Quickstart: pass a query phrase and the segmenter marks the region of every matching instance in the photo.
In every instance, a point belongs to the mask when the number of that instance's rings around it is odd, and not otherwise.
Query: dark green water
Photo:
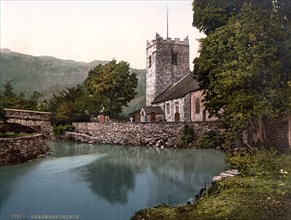
[[[220,152],[213,150],[201,150],[185,149],[181,150],[138,147],[78,144],[71,142],[48,142],[55,150],[54,155],[29,162],[13,166],[0,167],[0,219],[100,219],[104,220],[127,219],[140,209],[164,203],[169,204],[185,204],[187,200],[194,197],[205,182],[210,183],[212,176],[216,175],[225,168],[224,155]]]

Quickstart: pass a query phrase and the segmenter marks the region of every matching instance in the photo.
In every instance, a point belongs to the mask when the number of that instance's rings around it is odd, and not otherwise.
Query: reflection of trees
[[[128,165],[122,163],[122,161],[115,157],[107,157],[100,160],[98,160],[93,163],[89,164],[86,168],[87,171],[85,179],[90,183],[90,187],[94,193],[101,197],[105,199],[112,204],[118,203],[121,204],[127,204],[127,195],[129,191],[134,189],[135,185],[135,177],[134,172],[131,167],[127,166]]]
[[[115,146],[104,146],[100,145],[96,146],[97,152],[109,155],[84,167],[85,172],[82,172],[89,183],[93,192],[113,204],[115,203],[124,204],[127,202],[127,195],[130,190],[134,190],[136,173],[140,173],[149,170],[154,174],[155,178],[148,183],[151,189],[150,204],[161,203],[167,201],[177,203],[182,199],[181,194],[192,196],[200,190],[201,186],[213,176],[219,173],[224,167],[223,156],[220,152],[209,150],[193,150],[187,149],[183,150],[167,149],[162,150],[154,148],[137,147]],[[170,194],[172,198],[164,198]]]

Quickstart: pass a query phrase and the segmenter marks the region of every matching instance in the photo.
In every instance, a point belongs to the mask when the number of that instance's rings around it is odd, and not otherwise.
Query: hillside
[[[63,90],[64,88],[73,86],[81,83],[86,79],[89,70],[100,64],[104,64],[109,61],[102,61],[96,60],[89,63],[82,62],[78,62],[71,60],[64,60],[49,56],[35,56],[18,53],[7,49],[0,49],[0,78],[1,90],[3,84],[9,81],[11,81],[15,91],[18,93],[23,93],[28,97],[33,91],[37,91],[43,94],[47,100],[50,96],[58,90]],[[132,101],[133,106],[129,109],[135,110],[135,105],[139,105],[142,106],[145,102],[145,70],[139,70],[135,69],[131,71],[136,72],[139,80],[139,84],[137,90],[138,92],[137,99]]]

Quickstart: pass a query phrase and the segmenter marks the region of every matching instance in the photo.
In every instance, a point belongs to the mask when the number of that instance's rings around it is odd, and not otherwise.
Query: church
[[[157,33],[155,39],[151,41],[147,41],[146,50],[146,106],[141,109],[136,115],[136,121],[145,122],[180,122],[203,121],[210,121],[217,120],[214,118],[210,118],[208,113],[204,107],[202,102],[203,96],[202,92],[199,88],[198,82],[194,79],[189,67],[189,41],[187,36],[183,41],[178,38],[173,39],[169,38],[164,39]]]

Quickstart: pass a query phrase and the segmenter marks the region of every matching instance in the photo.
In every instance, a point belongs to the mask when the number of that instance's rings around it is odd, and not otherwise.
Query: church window
[[[166,114],[169,115],[170,115],[170,103],[166,103]]]
[[[172,52],[172,63],[173,65],[177,65],[177,53]]]
[[[151,67],[152,63],[152,59],[151,58],[153,57],[149,56],[149,67]]]
[[[198,97],[195,102],[195,108],[196,106],[195,110],[196,108],[195,113],[198,114],[200,113],[200,101]]]
[[[179,102],[175,102],[175,107],[176,113],[179,113]]]

